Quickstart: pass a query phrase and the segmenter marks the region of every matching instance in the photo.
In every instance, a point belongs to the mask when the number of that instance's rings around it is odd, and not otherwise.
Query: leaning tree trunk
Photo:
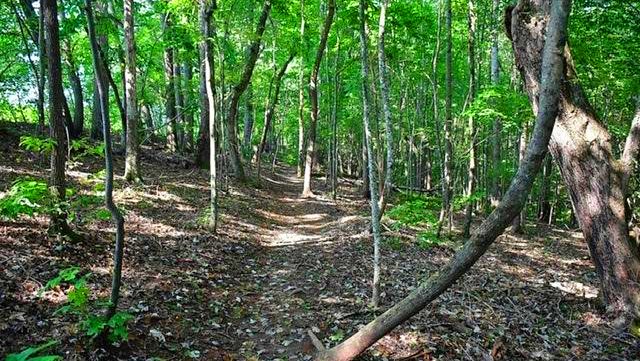
[[[265,111],[263,133],[256,153],[257,167],[257,171],[258,181],[260,178],[261,158],[265,148],[273,117],[277,103],[278,103],[282,80],[290,63],[295,56],[295,53],[291,53],[289,57],[281,67],[272,82],[275,83],[275,87],[273,99],[269,101],[267,109]]]
[[[124,76],[125,84],[126,120],[127,124],[126,133],[126,146],[125,169],[124,178],[128,181],[137,182],[141,181],[141,176],[138,161],[138,122],[137,105],[136,82],[136,55],[134,29],[133,0],[124,0],[124,33],[126,52],[125,63],[125,72]]]
[[[263,34],[266,27],[266,22],[271,9],[271,0],[265,0],[255,33],[252,41],[247,52],[248,56],[245,66],[239,81],[233,88],[225,123],[226,140],[229,147],[230,159],[236,180],[245,181],[245,175],[240,154],[238,145],[236,119],[237,115],[239,101],[241,96],[247,88],[251,79],[258,57]]]
[[[540,104],[532,139],[527,148],[527,153],[501,203],[473,233],[461,250],[456,253],[451,261],[419,286],[400,302],[365,326],[348,339],[330,350],[322,350],[315,360],[324,361],[341,361],[353,359],[396,327],[417,313],[446,290],[469,269],[487,250],[494,241],[505,229],[522,208],[545,156],[558,111],[560,86],[563,76],[564,59],[561,55],[566,41],[566,28],[571,4],[571,0],[556,0],[548,27],[547,41],[544,47],[543,62],[543,82],[541,83]]]
[[[640,314],[640,260],[639,251],[630,240],[625,214],[626,182],[624,174],[628,172],[629,164],[615,160],[612,150],[611,137],[607,129],[598,119],[578,81],[572,61],[570,49],[567,45],[563,50],[566,61],[565,77],[567,81],[562,84],[559,115],[549,147],[569,192],[577,218],[601,282],[602,296],[609,310],[616,312],[634,311]],[[507,12],[505,21],[511,38],[517,65],[522,74],[534,111],[539,108],[538,96],[541,80],[540,76],[541,62],[540,54],[544,41],[544,28],[549,20],[550,0],[521,0],[511,12]],[[638,134],[631,132],[630,139],[637,139]]]
[[[323,55],[324,55],[329,33],[332,25],[336,6],[336,0],[329,0],[327,14],[324,23],[313,67],[312,67],[309,85],[309,95],[311,106],[311,120],[309,128],[308,142],[306,151],[304,175],[302,197],[309,197],[313,195],[311,188],[311,180],[313,164],[315,153],[317,125],[319,115],[318,94],[318,76]]]

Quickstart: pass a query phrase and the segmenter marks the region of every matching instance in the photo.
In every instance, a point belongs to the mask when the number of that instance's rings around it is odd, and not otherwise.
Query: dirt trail
[[[281,357],[291,360],[308,359],[314,350],[308,340],[307,331],[312,328],[325,331],[327,327],[319,316],[340,314],[341,305],[347,304],[351,306],[351,302],[336,295],[335,290],[340,290],[344,284],[331,284],[334,273],[330,264],[335,261],[334,257],[351,257],[348,253],[335,252],[344,240],[362,238],[361,229],[364,225],[364,217],[355,215],[362,202],[355,199],[355,190],[351,187],[343,188],[337,203],[320,193],[311,198],[300,198],[302,183],[289,168],[279,168],[277,174],[270,174],[263,178],[262,189],[256,202],[255,214],[265,220],[257,237],[263,249],[256,259],[256,269],[246,281],[255,286],[255,291],[247,293],[247,312],[255,317],[244,317],[238,328],[237,335],[241,341],[239,352],[246,356],[254,353],[262,358],[271,360]],[[314,189],[322,189],[321,182],[314,182]],[[323,310],[319,307],[332,307]],[[353,297],[353,293],[344,296]]]

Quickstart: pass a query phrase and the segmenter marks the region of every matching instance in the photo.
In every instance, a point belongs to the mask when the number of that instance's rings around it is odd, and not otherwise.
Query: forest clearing
[[[640,2],[618,0],[231,0],[11,0],[0,3],[0,234],[0,357],[7,361],[100,360],[398,360],[640,360],[640,189],[637,174],[640,138]]]

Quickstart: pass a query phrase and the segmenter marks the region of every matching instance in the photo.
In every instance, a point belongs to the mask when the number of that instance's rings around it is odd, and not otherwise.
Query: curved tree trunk
[[[547,42],[544,47],[543,81],[541,85],[540,104],[532,139],[528,146],[525,159],[521,164],[507,192],[498,206],[474,232],[469,240],[451,261],[414,290],[403,300],[365,326],[344,342],[329,350],[321,351],[316,360],[325,361],[329,360],[336,361],[352,360],[374,343],[399,325],[417,313],[446,290],[469,269],[487,250],[494,241],[505,229],[522,208],[545,156],[558,110],[559,91],[562,79],[564,62],[561,53],[566,41],[566,29],[571,0],[556,0],[548,30]]]
[[[559,115],[551,140],[549,148],[558,165],[562,177],[567,186],[577,218],[601,282],[602,295],[609,310],[617,312],[640,311],[637,307],[640,303],[640,258],[638,250],[629,239],[629,232],[625,216],[626,183],[624,174],[628,172],[628,165],[614,159],[610,134],[603,124],[599,121],[578,81],[573,64],[569,47],[563,48],[567,66],[565,70],[566,81],[562,84]],[[544,41],[544,28],[549,20],[550,0],[521,0],[511,13],[507,14],[506,24],[510,25],[508,33],[511,37],[517,66],[522,73],[526,88],[535,112],[539,107],[539,98],[541,59],[539,53]],[[631,139],[637,138],[638,134],[630,132]]]
[[[248,50],[248,57],[242,74],[238,83],[233,87],[225,124],[226,139],[229,146],[230,158],[235,177],[240,181],[245,181],[245,175],[238,145],[236,121],[239,101],[241,96],[247,88],[251,79],[258,57],[263,34],[266,27],[266,22],[271,10],[271,0],[265,0],[253,40]]]
[[[264,124],[262,136],[256,154],[258,180],[260,178],[261,158],[265,148],[269,131],[271,127],[271,124],[275,109],[278,102],[282,79],[286,72],[288,66],[295,56],[293,52],[281,67],[273,80],[275,87],[273,98],[269,103],[264,116]]]
[[[107,90],[103,83],[99,83],[97,90],[99,94],[101,118],[103,119],[103,135],[105,142],[105,199],[106,207],[110,212],[116,227],[116,231],[114,255],[114,265],[110,300],[106,316],[108,321],[116,312],[118,304],[121,284],[121,276],[124,247],[124,220],[113,200],[113,168],[112,145],[110,127],[106,113],[108,113],[108,102],[105,101],[104,94]],[[94,18],[92,12],[91,0],[85,0],[85,9],[87,20],[87,25],[92,53],[93,67],[100,79],[103,75],[104,68],[100,66],[104,63],[100,53],[95,31]]]
[[[324,23],[313,67],[311,71],[309,86],[309,94],[311,105],[311,117],[305,161],[305,165],[302,196],[307,197],[313,196],[311,188],[311,180],[313,164],[315,155],[317,123],[319,115],[318,96],[318,76],[321,63],[325,50],[329,34],[333,21],[336,5],[336,0],[329,0],[327,14]]]

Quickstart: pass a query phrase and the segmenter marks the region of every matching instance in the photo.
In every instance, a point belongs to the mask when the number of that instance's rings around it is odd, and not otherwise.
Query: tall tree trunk
[[[469,162],[467,180],[467,203],[465,209],[465,217],[463,235],[465,239],[469,238],[472,219],[472,215],[475,202],[472,200],[475,189],[477,173],[476,170],[476,141],[477,133],[474,118],[471,116],[468,121],[468,131],[470,141],[469,156]],[[475,99],[476,87],[476,79],[475,68],[476,64],[475,53],[475,47],[476,25],[477,17],[475,9],[475,4],[474,0],[468,0],[468,49],[469,71],[469,92],[468,101],[471,105]]]
[[[501,145],[500,141],[501,123],[500,119],[496,117],[493,122],[492,135],[492,159],[491,163],[492,167],[491,176],[490,203],[494,208],[498,205],[500,198],[500,178],[501,172],[500,153]],[[491,83],[493,87],[498,86],[499,82],[499,56],[498,33],[501,22],[499,20],[499,12],[500,0],[493,0],[492,13],[493,24],[492,29],[492,34],[491,57],[490,63],[491,75]]]
[[[299,70],[299,87],[298,118],[298,146],[297,177],[303,177],[304,159],[304,144],[305,146],[304,130],[304,69],[305,51],[301,51],[301,64]],[[300,6],[301,4],[300,13],[301,19],[300,26],[300,41],[304,43],[305,22],[304,13],[304,0],[300,0]]]
[[[66,190],[65,168],[66,162],[67,140],[65,129],[65,120],[63,112],[63,102],[62,69],[60,48],[57,0],[41,0],[44,30],[46,34],[46,46],[48,77],[50,136],[56,142],[50,158],[51,172],[49,186],[57,203],[64,203]],[[56,234],[68,234],[67,214],[63,211],[51,213],[50,231]]]
[[[333,79],[334,87],[331,112],[331,134],[332,132],[330,161],[331,167],[331,188],[333,201],[335,201],[337,197],[338,179],[338,131],[337,116],[339,103],[340,83],[338,67],[340,63],[340,39],[338,36],[337,41],[337,49],[335,58]]]
[[[81,81],[72,59],[70,60],[69,79],[72,89],[73,96],[74,100],[73,121],[73,125],[71,133],[71,137],[75,139],[81,137],[83,132],[84,126],[84,100]]]
[[[277,103],[278,103],[282,80],[286,72],[288,66],[295,56],[295,53],[292,53],[279,70],[273,79],[273,83],[275,83],[275,87],[273,99],[269,101],[264,117],[264,124],[262,136],[256,154],[258,179],[260,178],[261,158],[265,148],[268,134],[269,134],[273,117]]]
[[[253,89],[252,83],[250,82],[247,88],[245,95],[244,123],[243,136],[243,141],[242,146],[244,150],[245,155],[248,156],[251,152],[251,142],[253,133],[254,119]]]
[[[271,10],[271,0],[265,0],[253,39],[249,47],[247,60],[239,81],[233,88],[225,123],[226,140],[228,144],[231,164],[234,172],[235,178],[241,182],[245,180],[245,175],[240,154],[238,145],[236,121],[239,101],[241,96],[247,88],[251,79],[259,54],[260,45],[262,41],[262,37],[266,27],[266,22]]]
[[[474,232],[462,249],[455,254],[452,260],[419,286],[400,302],[365,326],[345,341],[330,350],[321,351],[316,360],[323,361],[329,360],[336,361],[352,360],[383,336],[417,313],[446,290],[470,269],[521,210],[545,156],[558,111],[559,90],[561,86],[564,62],[561,55],[566,39],[566,28],[571,4],[571,0],[556,0],[554,4],[552,15],[547,31],[547,41],[544,48],[543,61],[543,81],[541,85],[540,104],[532,139],[527,149],[526,157],[519,168],[510,186],[500,204]]]
[[[141,182],[141,176],[138,161],[139,156],[138,151],[138,124],[136,84],[136,50],[134,33],[134,17],[133,0],[124,0],[124,39],[126,51],[124,80],[125,84],[127,124],[126,133],[126,144],[125,171],[124,176],[125,180],[132,182]]]
[[[521,163],[524,159],[526,149],[527,135],[527,126],[526,122],[527,121],[523,122],[521,132],[518,143],[517,151],[519,163]],[[522,234],[524,230],[523,228],[526,218],[526,201],[522,211],[522,212],[513,219],[511,226],[511,231],[518,234]]]
[[[47,60],[45,40],[44,13],[40,10],[39,21],[38,41],[39,63],[38,86],[38,97],[37,101],[38,117],[38,123],[40,128],[40,132],[44,132],[45,126],[45,96],[46,76],[45,78]],[[39,0],[42,7],[43,0]]]
[[[187,59],[182,65],[184,77],[183,93],[184,105],[184,120],[183,143],[185,150],[193,150],[193,139],[194,117],[193,109],[191,105],[192,100],[191,82],[192,84],[193,75],[191,61]]]
[[[546,222],[550,219],[551,205],[549,199],[549,193],[551,181],[552,171],[552,157],[548,155],[545,162],[542,174],[542,180],[541,184],[539,197],[538,216],[538,220],[542,222]]]
[[[151,141],[155,141],[155,133],[154,124],[152,116],[150,107],[148,103],[144,102],[141,106],[140,108],[142,117],[144,121],[146,129],[147,134],[145,139],[151,139]]]
[[[218,221],[217,168],[216,156],[217,152],[215,132],[216,107],[215,80],[215,68],[213,60],[213,47],[211,38],[214,36],[212,20],[214,11],[217,5],[215,0],[199,0],[199,18],[201,34],[200,46],[202,59],[201,60],[204,70],[204,85],[206,94],[206,101],[200,100],[201,112],[207,114],[208,134],[209,153],[210,199],[209,228],[215,233],[217,229]],[[205,95],[201,93],[201,97]]]
[[[373,265],[374,269],[373,276],[373,283],[371,304],[374,308],[378,308],[380,293],[379,287],[380,281],[380,245],[381,241],[380,220],[380,216],[377,175],[375,164],[375,156],[373,144],[373,138],[371,134],[370,121],[371,95],[370,97],[367,29],[365,12],[366,8],[365,0],[359,0],[359,17],[360,22],[359,26],[360,44],[361,77],[362,81],[361,85],[363,98],[363,125],[367,154],[367,164],[369,180],[369,184],[372,228],[374,249]]]
[[[441,210],[437,234],[439,235],[446,222],[450,234],[453,224],[453,217],[451,203],[453,195],[453,188],[452,159],[453,155],[452,134],[453,119],[452,118],[452,56],[452,9],[451,0],[445,0],[445,8],[446,16],[445,20],[446,34],[446,74],[445,107],[444,138],[445,145],[444,149],[443,180],[442,210]]]
[[[563,83],[560,96],[560,110],[549,148],[558,165],[562,177],[568,189],[575,213],[600,279],[602,296],[609,310],[619,313],[633,312],[640,313],[640,256],[637,248],[630,239],[625,214],[625,204],[627,188],[625,176],[629,172],[630,164],[624,161],[625,156],[637,149],[637,145],[626,149],[621,162],[615,159],[612,152],[611,136],[591,107],[577,79],[569,47],[563,48],[566,61],[565,76],[567,81]],[[539,52],[544,41],[543,27],[549,20],[550,0],[521,0],[512,12],[508,13],[505,23],[510,25],[508,34],[511,38],[517,65],[523,75],[525,86],[535,111],[543,107],[538,101],[538,88],[541,81],[540,72],[541,67]],[[629,139],[633,141],[640,135],[632,130]]]
[[[182,69],[180,65],[177,49],[174,49],[174,61],[173,65],[174,83],[174,92],[176,108],[176,131],[177,147],[180,151],[184,151],[184,133],[185,129],[184,118],[184,101],[182,85],[183,78],[182,73]]]
[[[114,267],[110,300],[106,317],[108,321],[116,312],[119,300],[122,267],[124,247],[124,220],[113,200],[113,165],[110,126],[107,115],[108,111],[108,103],[105,99],[104,94],[107,90],[106,84],[100,83],[97,90],[99,94],[101,117],[103,120],[103,135],[105,143],[105,201],[106,207],[110,212],[116,227],[116,234],[114,254]],[[96,37],[94,21],[92,10],[91,0],[85,0],[85,8],[89,37],[92,53],[93,67],[99,78],[102,78],[104,74],[101,74],[104,70],[98,43]]]
[[[174,82],[175,82],[174,70],[173,66],[174,60],[174,50],[170,47],[164,48],[164,68],[166,85],[165,86],[165,108],[166,124],[168,122],[167,143],[170,152],[176,152],[178,148],[177,114]],[[163,22],[162,24],[164,36],[168,38],[168,34],[170,25],[170,13],[163,14]]]
[[[319,115],[318,96],[318,76],[322,59],[324,54],[329,34],[333,21],[336,5],[336,0],[329,0],[327,14],[325,18],[315,59],[311,72],[309,84],[309,94],[311,106],[311,117],[305,163],[302,197],[309,197],[313,196],[311,188],[311,182],[313,163],[315,155],[317,124]]]
[[[101,101],[99,92],[97,90],[100,85],[105,90],[102,95],[105,102],[108,102],[109,96],[109,82],[106,70],[105,69],[106,59],[102,59],[98,65],[102,69],[99,72],[94,70],[93,102],[92,107],[92,118],[91,139],[103,139],[103,120],[101,115],[100,106]],[[107,57],[108,55],[108,37],[99,30],[101,29],[96,29],[96,35],[98,46],[98,48],[102,50],[102,56]],[[104,12],[104,7],[103,0],[97,0],[94,6],[97,13]],[[109,113],[107,111],[107,117],[109,117]],[[99,74],[102,76],[100,79]]]
[[[389,4],[389,0],[383,0],[380,9],[378,40],[378,62],[379,78],[383,115],[385,126],[386,154],[386,161],[384,181],[379,203],[380,217],[384,214],[388,197],[392,189],[393,146],[393,132],[390,105],[389,96],[389,83],[388,74],[385,56],[385,33],[386,11]]]
[[[200,63],[199,86],[199,101],[200,117],[198,137],[196,145],[195,159],[197,164],[200,168],[204,168],[208,166],[209,158],[209,109],[207,89],[207,67],[211,65],[211,60],[206,56],[212,56],[211,49],[207,48],[207,39],[209,31],[210,21],[208,14],[208,0],[199,0],[199,25],[202,38],[199,43],[199,59]]]

